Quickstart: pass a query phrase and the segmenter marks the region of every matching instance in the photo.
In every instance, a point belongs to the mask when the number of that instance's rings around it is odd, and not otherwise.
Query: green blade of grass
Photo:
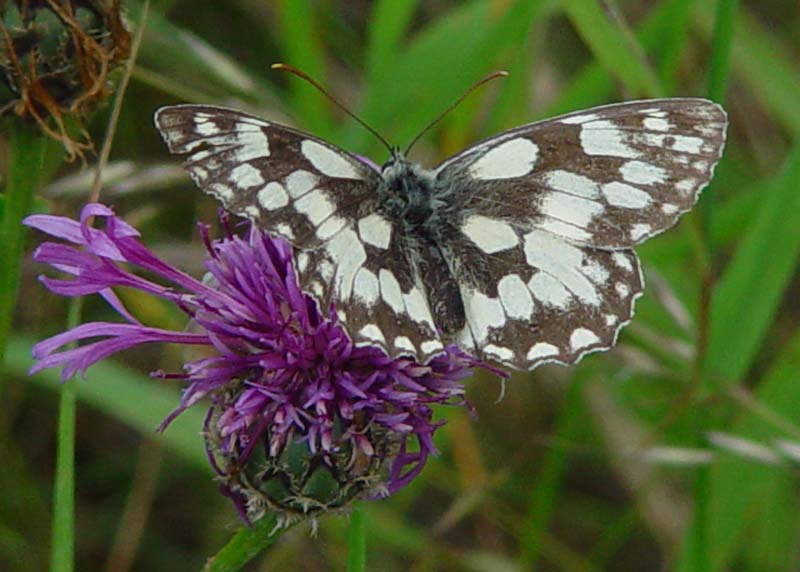
[[[279,107],[281,101],[261,76],[254,74],[231,57],[195,34],[166,18],[161,11],[151,10],[148,15],[148,21],[133,77],[180,98],[198,102],[222,101],[234,96],[246,102]],[[131,16],[137,21],[141,20],[142,2],[130,2]]]
[[[561,92],[556,102],[549,106],[545,115],[550,116],[557,115],[589,107],[607,99],[615,90],[614,82],[611,75],[600,63],[593,61],[571,79]],[[680,14],[681,6],[689,0],[667,0],[658,4],[647,16],[635,32],[637,38],[648,54],[658,54],[660,50],[675,43],[673,24],[675,13]],[[684,44],[680,44],[675,50],[682,50]]]
[[[562,447],[555,446],[549,449],[542,462],[538,477],[532,487],[528,512],[529,523],[521,540],[520,568],[527,570],[535,570],[539,558],[542,552],[542,544],[551,515],[558,500],[561,490],[563,474],[566,466],[568,451]],[[583,379],[575,376],[571,381],[562,401],[552,440],[557,443],[568,443],[573,442],[584,414],[582,402]]]
[[[571,22],[600,64],[611,74],[624,84],[633,96],[643,95],[650,97],[664,96],[664,91],[658,77],[648,63],[644,53],[635,38],[619,18],[613,23],[606,12],[611,8],[593,0],[562,0],[562,6]]]
[[[756,356],[785,291],[794,273],[800,252],[800,195],[797,191],[797,182],[800,178],[800,145],[792,151],[778,178],[761,193],[760,209],[716,287],[711,309],[709,344],[706,362],[706,372],[724,384],[735,382],[745,374]]]
[[[717,462],[710,468],[707,495],[710,506],[701,524],[709,537],[709,569],[713,571],[729,570],[734,557],[749,545],[744,540],[748,533],[761,529],[772,529],[776,524],[767,508],[776,500],[790,494],[795,485],[785,472],[785,468],[765,465],[731,454],[722,454]],[[800,335],[796,334],[785,346],[771,367],[759,382],[754,396],[759,410],[748,411],[727,430],[734,435],[768,444],[774,439],[785,435],[771,420],[760,414],[760,410],[769,411],[770,415],[796,421],[800,403],[800,384],[796,383],[800,375]],[[784,558],[784,570],[797,568]],[[793,542],[790,537],[789,546],[783,545],[787,557]],[[796,510],[796,504],[789,504],[790,510]],[[795,434],[789,438],[798,439]]]
[[[416,34],[394,59],[391,68],[365,88],[360,115],[373,126],[388,134],[391,140],[407,142],[426,124],[476,80],[489,71],[505,51],[517,48],[527,32],[531,21],[540,11],[543,1],[528,1],[518,0],[506,8],[487,1],[476,2],[457,7]],[[363,150],[375,147],[363,130],[350,126],[344,138],[349,148]]]
[[[369,18],[365,77],[367,85],[379,80],[380,76],[393,68],[394,61],[401,48],[401,43],[420,0],[380,0],[375,3]]]
[[[7,161],[8,169],[4,197],[0,234],[3,256],[0,266],[0,362],[2,362],[16,304],[19,276],[19,266],[24,243],[25,227],[21,225],[22,219],[30,213],[36,191],[39,184],[44,161],[44,155],[47,144],[46,137],[37,129],[31,126],[15,125],[8,130],[8,156]]]
[[[155,430],[164,418],[177,406],[180,396],[176,388],[168,387],[166,382],[151,380],[110,360],[105,360],[94,365],[87,371],[86,380],[78,379],[67,382],[72,385],[78,402],[95,408],[145,435],[163,440],[164,445],[195,467],[206,472],[210,471],[206,458],[202,438],[198,435],[203,426],[204,412],[199,408],[191,408],[181,413],[163,434],[156,435]],[[30,352],[33,344],[31,340],[15,337],[10,339],[7,364],[7,372],[17,377],[24,377],[33,363]],[[30,382],[40,387],[55,391],[61,387],[59,372],[51,369],[40,372],[29,378]]]
[[[732,48],[732,64],[733,70],[764,108],[785,128],[791,131],[795,137],[800,136],[800,90],[800,71],[790,47],[782,44],[775,34],[743,8],[738,12],[736,27],[747,32],[737,36]],[[693,20],[705,36],[711,36],[714,21],[713,16],[715,3],[710,0],[693,3]]]
[[[286,63],[298,68],[324,85],[325,70],[322,46],[319,43],[319,35],[314,31],[317,24],[312,4],[307,0],[291,1],[283,0],[277,4],[280,23],[280,33],[278,37]],[[291,77],[290,84],[290,97],[295,117],[301,119],[304,126],[313,130],[319,137],[330,138],[332,129],[329,111],[330,103],[323,95],[304,82]]]
[[[366,569],[366,529],[364,521],[364,516],[360,508],[355,508],[351,511],[347,537],[347,564],[346,568],[347,572],[364,572]]]
[[[728,80],[730,58],[735,19],[738,7],[738,0],[722,0],[717,3],[717,8],[712,43],[712,53],[709,77],[708,92],[709,98],[719,103],[723,102]]]

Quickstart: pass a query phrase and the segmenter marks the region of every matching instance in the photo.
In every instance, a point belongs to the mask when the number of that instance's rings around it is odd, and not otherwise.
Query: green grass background
[[[271,62],[286,61],[318,79],[391,141],[402,145],[475,80],[494,69],[507,69],[512,75],[476,93],[415,148],[413,158],[429,166],[484,135],[550,115],[620,100],[675,95],[710,96],[725,103],[731,123],[725,156],[698,209],[672,230],[639,249],[649,285],[615,351],[591,355],[571,370],[553,366],[512,376],[501,402],[497,380],[479,374],[467,382],[479,419],[452,410],[437,442],[442,452],[413,484],[390,499],[361,504],[355,530],[365,530],[367,571],[565,571],[787,572],[800,569],[800,503],[798,481],[800,434],[800,348],[797,264],[800,234],[800,4],[788,0],[744,1],[689,0],[633,1],[612,0],[348,1],[153,1],[122,111],[101,198],[143,231],[145,242],[170,261],[198,274],[203,254],[193,222],[214,220],[217,205],[194,188],[152,127],[152,112],[160,105],[185,101],[230,105],[303,128],[382,163],[386,155],[377,141],[307,85],[269,69]],[[178,368],[183,355],[176,348],[142,348],[91,368],[86,380],[70,384],[78,403],[75,445],[75,571],[198,570],[238,529],[238,519],[211,479],[198,435],[203,411],[189,410],[160,438],[153,429],[177,401],[179,387],[146,378],[148,370]],[[67,327],[67,302],[48,295],[34,278],[40,271],[24,254],[0,399],[0,570],[30,572],[49,569],[59,392],[57,371],[26,378],[31,343]],[[244,570],[344,570],[358,559],[346,547],[360,545],[344,516],[326,516],[314,538],[305,525],[289,531]],[[50,152],[35,209],[74,215],[87,196],[92,174]],[[126,302],[147,323],[182,329],[181,315],[155,301],[124,292]],[[98,300],[85,301],[83,319],[111,319],[111,314]],[[91,117],[90,130],[102,142],[111,105]],[[5,195],[13,192],[15,137],[2,136],[10,159]],[[131,25],[140,20],[141,2],[128,2]],[[26,253],[42,238],[28,236]],[[17,284],[2,282],[6,295]]]

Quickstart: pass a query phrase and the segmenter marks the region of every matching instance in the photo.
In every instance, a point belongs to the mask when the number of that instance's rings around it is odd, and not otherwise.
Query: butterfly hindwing
[[[644,289],[638,259],[631,249],[610,251],[570,243],[546,231],[535,229],[525,233],[515,230],[509,225],[509,231],[517,234],[517,245],[487,255],[481,247],[466,240],[452,242],[447,254],[458,261],[458,275],[467,323],[458,336],[458,343],[484,359],[492,359],[518,369],[531,369],[543,363],[571,364],[587,353],[609,348],[615,343],[619,330],[632,319],[634,303]]]
[[[722,107],[703,99],[676,98],[661,100],[648,100],[603,106],[515,128],[485,140],[447,160],[436,169],[438,183],[443,186],[452,185],[454,195],[459,196],[462,209],[513,222],[519,228],[544,230],[572,242],[602,248],[629,248],[672,226],[680,215],[692,208],[702,189],[710,180],[723,148],[727,121]]]
[[[335,303],[339,319],[357,345],[381,346],[390,356],[410,355],[422,362],[441,351],[443,347],[435,325],[419,270],[409,255],[410,251],[400,235],[392,231],[389,222],[378,214],[372,214],[359,220],[354,226],[344,229],[322,247],[301,253],[298,258],[299,280],[325,308],[330,301]]]

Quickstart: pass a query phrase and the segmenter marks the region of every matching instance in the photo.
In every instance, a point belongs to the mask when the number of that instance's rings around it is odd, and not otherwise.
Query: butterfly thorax
[[[431,172],[424,169],[405,160],[401,155],[397,155],[384,166],[382,173],[383,180],[378,190],[378,197],[380,208],[390,219],[401,223],[407,232],[416,233],[422,232],[426,233],[435,229],[436,206],[432,196],[433,182],[433,176]]]
[[[446,242],[445,230],[451,227],[442,220],[447,206],[438,196],[433,173],[407,161],[397,153],[382,169],[383,180],[378,190],[379,209],[390,219],[398,224],[404,244],[404,250],[412,256],[411,265],[415,267],[425,286],[435,322],[440,331],[445,334],[455,333],[465,326],[465,316],[463,302],[451,263],[443,246]]]

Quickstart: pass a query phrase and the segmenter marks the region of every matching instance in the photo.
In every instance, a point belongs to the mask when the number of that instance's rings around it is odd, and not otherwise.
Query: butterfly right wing
[[[466,216],[455,220],[447,249],[460,285],[467,325],[458,337],[460,345],[481,357],[492,358],[515,368],[532,369],[543,362],[576,363],[585,353],[611,348],[621,327],[631,319],[635,300],[644,288],[637,258],[631,247],[672,226],[681,214],[689,210],[711,178],[724,145],[727,120],[722,108],[706,99],[678,98],[620,103],[586,110],[512,129],[492,137],[448,159],[436,171],[438,184],[458,203],[458,211]]]
[[[376,191],[381,175],[352,155],[310,135],[230,109],[199,105],[183,105],[160,108],[154,119],[172,153],[187,155],[184,165],[197,186],[219,199],[227,211],[249,219],[262,229],[283,236],[298,249],[296,268],[301,288],[315,297],[323,311],[333,302],[339,318],[356,344],[381,346],[390,356],[411,355],[422,362],[442,349],[417,269],[407,257],[404,243],[390,222],[376,212]]]

